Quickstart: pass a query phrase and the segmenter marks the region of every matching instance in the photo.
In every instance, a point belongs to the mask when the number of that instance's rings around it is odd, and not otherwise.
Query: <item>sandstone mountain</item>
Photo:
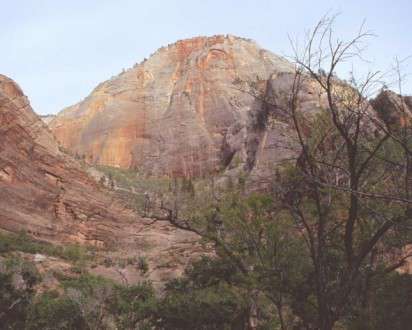
[[[50,124],[51,130],[64,147],[74,154],[85,158],[89,163],[136,169],[146,174],[159,175],[200,176],[240,165],[249,171],[259,162],[272,162],[275,155],[268,155],[266,149],[272,150],[278,139],[282,139],[282,127],[277,127],[275,140],[270,132],[265,130],[265,106],[254,97],[240,89],[235,81],[248,81],[263,93],[274,84],[278,88],[286,88],[277,81],[284,81],[284,77],[293,72],[293,66],[284,59],[260,48],[252,41],[232,36],[212,36],[183,40],[158,50],[147,60],[101,84],[83,101],[62,111]]]
[[[59,244],[78,243],[105,249],[104,256],[125,257],[145,256],[150,266],[150,273],[146,274],[154,281],[172,276],[182,270],[185,263],[193,256],[196,238],[191,234],[176,229],[166,223],[158,223],[148,219],[144,219],[125,207],[115,194],[101,187],[83,171],[79,163],[61,151],[48,128],[32,110],[27,98],[16,83],[0,74],[0,230],[11,232],[25,231],[35,238]],[[96,267],[93,271],[117,279],[120,275],[113,269]],[[138,269],[124,269],[123,277],[138,281]],[[167,262],[168,267],[157,267]]]
[[[100,84],[85,100],[60,112],[49,124],[50,129],[65,148],[90,164],[106,165],[137,170],[144,175],[158,175],[197,177],[217,173],[223,173],[235,176],[245,172],[248,179],[262,186],[273,173],[277,163],[298,155],[300,148],[295,148],[296,136],[290,121],[284,116],[294,79],[294,67],[290,62],[263,49],[250,40],[232,36],[212,36],[182,40],[158,50],[148,59],[115,77]],[[306,118],[327,106],[327,98],[316,82],[307,77],[299,93],[298,108]],[[384,92],[368,106],[372,116],[377,115],[371,106],[385,109],[376,111],[386,121],[396,115],[394,107],[383,103],[391,98],[392,92]],[[342,95],[351,95],[352,90],[345,82],[339,81]],[[405,97],[406,110],[411,100]]]

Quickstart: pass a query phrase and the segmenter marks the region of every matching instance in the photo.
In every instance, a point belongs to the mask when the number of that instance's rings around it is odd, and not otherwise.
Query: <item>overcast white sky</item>
[[[314,25],[319,18],[328,11],[341,12],[336,29],[337,34],[345,37],[356,31],[362,21],[366,18],[367,26],[379,36],[372,40],[365,55],[372,64],[362,64],[362,70],[371,69],[387,70],[396,56],[402,59],[412,54],[412,1],[408,0],[341,0],[330,1],[324,0],[301,1],[289,0],[276,1],[262,0],[169,0],[129,0],[0,0],[0,72],[16,80],[29,98],[35,111],[41,114],[55,113],[87,96],[96,85],[146,57],[160,47],[184,38],[200,35],[231,34],[254,39],[263,47],[281,55],[291,55],[287,35],[302,35],[306,29]],[[412,94],[412,78],[404,85],[404,92]],[[404,67],[405,72],[411,72],[412,65]]]

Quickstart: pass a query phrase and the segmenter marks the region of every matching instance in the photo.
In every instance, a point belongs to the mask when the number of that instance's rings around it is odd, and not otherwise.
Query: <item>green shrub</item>
[[[244,318],[247,314],[246,306],[244,306],[235,294],[227,287],[222,287],[198,289],[187,292],[179,292],[169,293],[159,306],[158,313],[157,326],[163,329],[242,329],[245,323]]]
[[[62,252],[61,253],[61,257],[64,259],[74,262],[81,262],[91,258],[88,254],[88,250],[85,246],[75,245],[69,245],[64,247]]]
[[[76,289],[80,291],[85,294],[92,294],[98,289],[102,287],[108,287],[113,286],[113,282],[100,276],[95,276],[87,273],[83,273],[79,277],[73,278],[71,277],[61,278],[61,283],[64,289],[70,289],[68,288]]]
[[[35,254],[37,253],[61,258],[73,262],[79,262],[91,259],[88,248],[84,246],[76,245],[59,246],[50,244],[50,243],[38,241],[32,238],[25,232],[22,231],[18,234],[6,234],[0,233],[0,253],[18,251],[31,254]]]
[[[141,274],[145,274],[147,273],[149,269],[149,265],[147,261],[146,257],[142,256],[139,256],[137,262],[137,268],[140,270]]]
[[[58,329],[87,329],[87,326],[82,316],[77,304],[67,297],[63,296],[61,298],[57,292],[48,292],[39,296],[30,307],[28,319],[26,323],[26,330],[33,330],[41,329],[45,330]]]
[[[408,274],[402,274],[394,273],[386,275],[381,278],[376,278],[371,286],[368,300],[368,304],[359,304],[359,302],[353,302],[355,307],[351,312],[351,322],[349,322],[348,328],[354,330],[365,330],[363,329],[384,330],[388,329],[395,330],[403,330],[410,329],[412,322],[412,306],[411,302],[412,294],[412,275]]]
[[[119,329],[144,329],[144,327],[151,329],[149,326],[151,319],[155,313],[157,301],[152,285],[148,282],[144,282],[139,284],[127,287],[121,286],[115,286],[114,291],[109,301],[109,305],[108,307],[111,313],[115,317],[116,323]]]
[[[12,278],[12,274],[8,274],[0,273],[0,309],[1,321],[0,319],[1,329],[24,329],[27,316],[27,311],[33,295],[32,290],[17,290],[13,285]]]
[[[25,260],[17,256],[10,256],[4,261],[7,271],[7,273],[12,274],[17,274],[21,275],[23,279],[28,290],[32,290],[35,285],[41,281],[41,276],[35,265],[31,262]]]
[[[3,235],[0,234],[0,254],[3,254],[12,251],[12,247],[9,241],[4,239],[3,240]]]

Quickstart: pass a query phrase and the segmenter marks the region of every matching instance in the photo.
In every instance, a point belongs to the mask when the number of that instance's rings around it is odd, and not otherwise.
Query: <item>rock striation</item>
[[[28,100],[18,85],[7,77],[0,74],[0,230],[12,232],[24,231],[38,239],[58,244],[86,244],[105,249],[96,249],[111,259],[146,257],[150,271],[143,277],[134,265],[119,270],[116,266],[94,268],[89,271],[123,282],[133,283],[145,279],[151,279],[158,287],[167,280],[181,274],[186,264],[204,250],[198,243],[198,237],[191,233],[174,228],[167,221],[159,222],[143,218],[124,206],[115,193],[102,187],[89,177],[78,162],[63,152],[45,124],[32,110]]]
[[[86,243],[98,246],[109,245],[115,238],[121,223],[133,221],[133,214],[116,201],[112,195],[101,190],[92,179],[85,174],[78,163],[60,151],[59,146],[46,126],[32,110],[27,98],[16,83],[0,74],[0,155],[0,228],[14,232],[24,230],[39,238],[53,241]]]
[[[261,145],[261,139],[267,140],[259,122],[265,110],[261,101],[239,88],[235,81],[248,81],[264,94],[271,80],[293,71],[293,67],[288,61],[261,48],[251,40],[230,36],[220,36],[200,37],[180,41],[158,50],[147,60],[111,79],[102,83],[83,101],[62,111],[50,124],[50,128],[60,143],[74,154],[83,157],[90,163],[136,169],[150,175],[201,176],[216,172],[239,163],[248,170],[254,166],[257,151],[263,152],[268,145]]]

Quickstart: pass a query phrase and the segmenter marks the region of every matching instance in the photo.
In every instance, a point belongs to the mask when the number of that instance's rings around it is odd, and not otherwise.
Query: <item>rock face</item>
[[[42,121],[32,110],[27,98],[16,83],[0,74],[0,230],[15,232],[22,230],[39,239],[56,243],[75,243],[86,244],[105,248],[105,255],[118,259],[123,258],[145,256],[149,265],[149,271],[144,279],[151,279],[158,285],[171,278],[180,275],[188,261],[204,250],[199,247],[196,235],[175,228],[166,222],[159,222],[142,218],[123,206],[114,193],[101,187],[90,177],[86,174],[78,163],[60,150],[51,133]],[[115,268],[99,267],[90,271],[122,281],[127,280],[131,283],[143,280],[136,267],[130,267],[120,271]]]
[[[297,138],[296,132],[290,118],[290,94],[293,88],[295,77],[295,72],[282,72],[272,74],[266,83],[266,88],[263,95],[266,102],[266,106],[255,112],[254,117],[260,118],[257,125],[247,125],[245,131],[249,146],[246,158],[246,171],[249,175],[249,182],[253,186],[263,188],[270,182],[277,166],[287,159],[291,160],[299,155],[301,151]],[[307,77],[302,80],[300,89],[297,95],[297,111],[303,114],[304,118],[309,120],[322,109],[327,108],[328,104],[326,95],[315,81]],[[241,155],[238,150],[243,150],[240,148],[237,149],[232,146],[230,149],[235,154]],[[310,129],[307,128],[306,134],[310,134]],[[234,165],[229,164],[229,169]],[[235,138],[232,141],[240,140]]]
[[[201,176],[233,166],[236,161],[249,170],[255,165],[257,153],[263,153],[267,146],[262,140],[269,141],[260,122],[265,109],[261,102],[239,88],[235,81],[248,81],[264,94],[271,79],[293,71],[292,65],[282,58],[260,48],[253,41],[231,36],[215,36],[211,37],[201,37],[180,41],[159,50],[142,63],[101,84],[83,101],[62,111],[50,124],[51,130],[64,147],[92,163],[128,168],[134,168],[151,175]]]
[[[402,97],[394,92],[389,90],[383,91],[371,102],[374,108],[385,123],[390,126],[398,125],[402,126],[409,125],[412,121],[412,97],[410,96]]]
[[[110,244],[116,235],[116,228],[121,226],[121,222],[131,222],[134,216],[114,200],[112,196],[103,191],[84,173],[76,162],[61,152],[52,135],[45,125],[33,112],[27,99],[19,87],[7,77],[0,75],[0,163],[0,228],[12,231],[25,230],[35,236],[45,239],[93,244],[98,246]]]

